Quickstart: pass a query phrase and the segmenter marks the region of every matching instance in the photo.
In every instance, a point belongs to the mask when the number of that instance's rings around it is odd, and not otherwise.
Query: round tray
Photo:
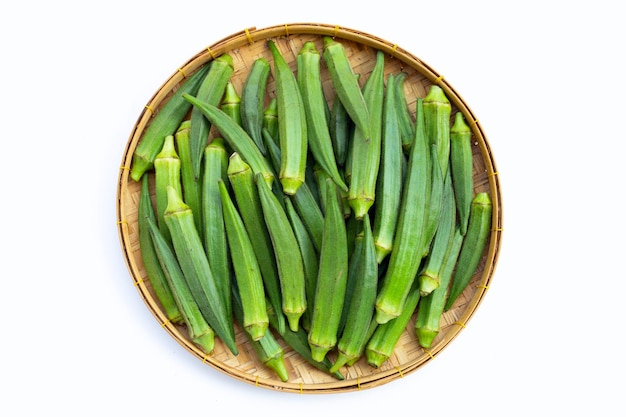
[[[142,111],[125,147],[120,170],[117,194],[117,224],[122,251],[135,286],[149,309],[165,330],[186,349],[204,363],[239,380],[269,389],[300,393],[332,393],[368,389],[387,383],[414,371],[433,359],[463,330],[485,295],[493,275],[500,249],[502,225],[501,192],[494,160],[487,140],[477,118],[461,97],[443,77],[418,58],[395,44],[363,32],[334,25],[305,23],[295,23],[268,27],[264,29],[249,28],[218,41],[197,54],[175,71],[167,81],[158,89]],[[408,104],[414,115],[416,98],[425,96],[430,85],[437,84],[444,90],[452,105],[452,113],[461,110],[472,130],[474,176],[475,192],[488,191],[493,203],[492,233],[480,263],[469,285],[450,310],[442,316],[440,332],[429,351],[419,347],[414,331],[415,315],[411,320],[397,344],[392,356],[378,368],[368,365],[363,358],[353,366],[341,369],[346,379],[340,381],[313,367],[285,345],[285,360],[289,376],[288,382],[283,382],[259,362],[241,329],[236,327],[236,338],[240,354],[234,357],[217,337],[214,351],[208,356],[190,341],[185,326],[172,324],[167,319],[151,287],[142,262],[138,241],[137,218],[140,184],[129,177],[132,155],[153,115],[167,100],[185,78],[221,54],[228,53],[233,57],[235,69],[231,80],[239,92],[246,76],[255,59],[262,56],[271,61],[271,55],[265,41],[271,38],[275,41],[289,64],[295,69],[295,56],[305,41],[314,41],[321,51],[324,36],[331,36],[344,44],[355,72],[367,76],[373,68],[377,50],[384,51],[386,60],[385,74],[403,71],[407,73],[405,89]],[[270,75],[267,86],[268,96],[275,95],[273,79]],[[329,80],[328,74],[323,69],[322,76]]]

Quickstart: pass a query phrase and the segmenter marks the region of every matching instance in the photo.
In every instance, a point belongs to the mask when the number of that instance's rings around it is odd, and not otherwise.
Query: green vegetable
[[[167,204],[168,199],[167,192],[167,187],[172,186],[180,196],[182,195],[181,178],[181,162],[176,151],[174,144],[174,136],[168,135],[165,139],[162,150],[157,155],[154,160],[155,182],[155,194],[157,223],[162,231],[166,239],[170,240],[170,234],[164,220],[164,214]]]
[[[182,193],[183,201],[189,205],[194,215],[195,225],[202,239],[204,234],[203,223],[203,218],[201,197],[202,179],[195,176],[193,169],[191,157],[190,138],[189,136],[191,120],[184,120],[180,125],[174,136],[177,149],[180,160],[180,167],[182,187]]]
[[[423,99],[425,125],[426,135],[430,143],[437,146],[438,160],[441,170],[442,176],[445,176],[448,169],[450,150],[450,125],[451,105],[442,88],[434,84],[430,86],[428,94]]]
[[[472,133],[461,112],[455,113],[454,123],[450,132],[450,168],[452,172],[452,179],[457,202],[457,208],[459,219],[459,224],[462,235],[467,232],[471,202],[473,197],[473,160],[471,144],[471,139]]]
[[[266,149],[263,141],[262,134],[264,111],[264,103],[267,83],[271,70],[269,62],[265,58],[261,57],[255,60],[244,82],[241,98],[240,118],[244,129],[258,146],[261,153],[266,154]]]
[[[237,124],[242,125],[241,110],[242,102],[242,98],[241,98],[232,82],[229,81],[226,86],[224,94],[220,107],[220,109],[230,116]]]

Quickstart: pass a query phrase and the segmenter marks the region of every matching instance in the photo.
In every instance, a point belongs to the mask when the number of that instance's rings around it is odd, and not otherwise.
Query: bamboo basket
[[[268,27],[263,29],[249,28],[220,40],[198,53],[176,70],[156,92],[140,114],[124,150],[117,188],[117,226],[123,255],[135,287],[150,311],[166,331],[187,350],[205,364],[244,382],[268,389],[297,393],[335,393],[369,389],[388,383],[415,371],[436,357],[465,327],[483,299],[493,277],[501,243],[502,221],[501,192],[499,179],[491,150],[479,121],[462,98],[442,76],[414,55],[397,45],[361,31],[328,24],[295,23]],[[236,339],[240,354],[234,357],[217,337],[214,353],[207,355],[190,341],[185,326],[175,325],[168,321],[152,289],[142,262],[138,241],[137,218],[140,184],[130,178],[131,160],[133,153],[152,117],[167,100],[185,78],[221,54],[228,53],[233,57],[235,70],[231,80],[239,92],[255,59],[262,56],[273,62],[265,41],[272,38],[294,71],[296,66],[295,57],[305,41],[314,41],[322,51],[323,36],[331,36],[343,43],[355,71],[367,77],[373,68],[377,50],[384,51],[386,60],[385,77],[389,73],[406,72],[405,91],[409,107],[414,115],[416,98],[425,96],[430,85],[437,84],[444,90],[452,105],[452,112],[461,111],[470,125],[472,133],[475,192],[488,191],[493,203],[492,232],[478,268],[469,285],[452,308],[442,316],[441,329],[430,350],[419,347],[414,331],[415,315],[411,320],[397,344],[393,354],[380,368],[372,368],[363,358],[353,366],[341,369],[346,379],[341,381],[313,367],[284,344],[285,360],[290,380],[284,383],[258,361],[242,330],[236,327]],[[328,74],[322,67],[323,84],[329,101],[334,97]],[[273,79],[271,74],[267,85],[268,97],[275,95]],[[334,359],[332,351],[328,358]]]

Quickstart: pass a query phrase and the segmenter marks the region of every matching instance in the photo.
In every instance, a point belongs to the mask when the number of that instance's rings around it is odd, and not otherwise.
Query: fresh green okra
[[[243,127],[259,148],[262,154],[266,155],[266,149],[263,141],[262,134],[264,111],[264,104],[267,84],[271,69],[269,62],[264,57],[258,57],[254,62],[244,82],[241,98],[240,117]]]
[[[167,187],[172,186],[178,194],[182,196],[181,175],[181,162],[175,148],[173,135],[168,135],[165,139],[162,150],[157,155],[154,160],[155,182],[155,194],[157,223],[162,231],[166,239],[170,240],[170,234],[164,220],[164,213],[168,202]]]
[[[461,112],[457,112],[454,118],[454,122],[450,132],[450,168],[452,172],[452,179],[457,202],[457,209],[461,233],[465,234],[467,230],[470,209],[474,191],[473,176],[473,160],[471,142],[472,133]]]

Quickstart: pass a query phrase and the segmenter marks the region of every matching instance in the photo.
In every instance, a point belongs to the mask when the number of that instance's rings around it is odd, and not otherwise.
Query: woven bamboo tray
[[[124,150],[117,189],[117,224],[122,251],[134,284],[146,305],[164,329],[187,350],[205,364],[242,381],[264,388],[297,393],[335,393],[373,388],[397,379],[414,371],[435,358],[465,327],[484,297],[494,273],[501,243],[502,217],[500,184],[491,150],[479,121],[461,97],[443,77],[414,55],[395,44],[363,32],[334,25],[303,23],[296,23],[270,27],[263,29],[249,28],[225,38],[209,46],[178,68],[156,92],[141,112]],[[275,41],[288,63],[295,69],[295,56],[305,42],[311,40],[322,50],[323,36],[331,36],[343,43],[355,70],[366,78],[373,68],[377,49],[383,51],[386,58],[385,78],[388,73],[406,72],[405,91],[409,107],[414,115],[416,98],[425,96],[430,85],[437,84],[444,90],[452,105],[452,112],[461,111],[470,125],[473,136],[473,156],[475,192],[488,191],[493,203],[492,233],[478,268],[469,286],[459,298],[453,308],[444,314],[441,322],[442,330],[428,351],[420,347],[414,333],[415,316],[408,324],[391,357],[378,369],[369,366],[363,358],[353,366],[341,369],[346,380],[340,381],[316,369],[285,345],[285,359],[290,381],[284,383],[259,362],[241,329],[236,328],[236,338],[239,348],[239,355],[234,357],[218,338],[214,352],[208,356],[191,342],[184,326],[174,325],[167,320],[149,282],[139,251],[137,217],[140,186],[129,177],[132,155],[153,115],[168,99],[184,79],[221,54],[228,53],[233,57],[235,70],[231,81],[240,92],[246,76],[255,59],[262,56],[273,62],[265,41],[270,38]],[[328,99],[332,100],[334,96],[328,75],[323,68],[324,85]],[[270,75],[267,87],[269,97],[275,95],[273,79]],[[331,351],[329,358],[335,359]]]

